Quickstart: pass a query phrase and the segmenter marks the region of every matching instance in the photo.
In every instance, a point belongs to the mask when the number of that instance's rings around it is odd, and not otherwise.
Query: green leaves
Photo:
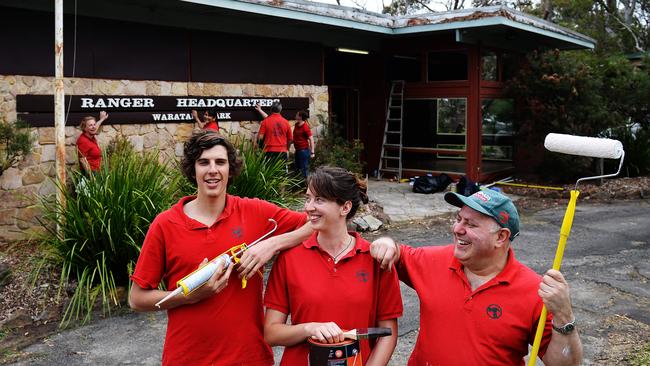
[[[0,122],[0,176],[7,169],[14,166],[32,150],[32,143],[34,142],[34,138],[30,133],[28,125],[21,121],[17,121],[14,123]]]
[[[129,286],[129,276],[133,271],[149,225],[158,214],[173,205],[181,196],[195,194],[195,189],[182,174],[176,164],[161,163],[157,152],[136,153],[127,141],[118,140],[109,147],[110,155],[104,157],[104,165],[99,172],[87,177],[76,171],[69,172],[70,186],[56,185],[65,198],[65,206],[58,204],[53,197],[42,198],[41,203],[44,213],[41,222],[47,231],[39,238],[44,250],[43,261],[35,266],[35,277],[45,262],[54,262],[62,267],[61,287],[73,292],[63,317],[61,325],[66,326],[74,321],[88,322],[95,308],[101,307],[102,314],[110,314],[112,308],[120,306],[116,288]],[[234,180],[229,189],[229,193],[245,197],[256,197],[284,206],[296,206],[299,200],[295,193],[303,181],[286,172],[284,161],[268,161],[260,150],[255,150],[250,142],[241,142],[239,146],[245,165],[240,176]],[[61,234],[56,230],[58,225]]]
[[[528,59],[528,63],[507,85],[506,94],[516,100],[518,114],[517,118],[520,146],[527,151],[539,145],[547,133],[552,132],[591,136],[600,136],[610,131],[619,131],[636,122],[643,129],[648,129],[650,102],[650,76],[646,70],[637,70],[623,56],[602,56],[589,52],[550,52],[532,53]],[[548,179],[559,178],[566,181],[594,173],[594,159],[566,156],[544,152],[544,158],[538,173]],[[626,152],[626,161],[643,161],[644,150],[632,148],[632,142],[640,147],[650,142],[644,134],[638,134],[639,140],[623,141]],[[627,169],[630,175],[638,174],[643,168]]]
[[[238,148],[243,160],[244,165],[241,173],[232,183],[228,188],[229,193],[237,196],[262,199],[283,207],[295,207],[299,200],[296,192],[301,190],[302,179],[288,172],[287,173],[285,161],[280,159],[267,159],[261,149],[256,149],[253,144],[247,141],[243,141],[238,144]]]
[[[62,265],[61,288],[73,287],[73,294],[62,321],[63,327],[73,320],[88,321],[97,302],[101,301],[102,312],[109,313],[111,308],[119,305],[116,295],[116,286],[128,286],[130,272],[137,258],[148,227],[157,214],[168,208],[179,199],[181,183],[184,178],[177,169],[159,161],[158,152],[135,153],[128,143],[117,142],[110,157],[105,157],[103,161],[107,162],[97,174],[85,177],[76,171],[69,172],[71,187],[57,185],[57,189],[65,196],[65,206],[58,205],[52,196],[41,200],[44,213],[43,222],[48,231],[39,239],[45,250],[44,261],[53,261]],[[61,231],[61,236],[56,231],[57,225]]]
[[[318,115],[321,125],[328,127],[323,130],[323,134],[316,144],[316,158],[311,163],[312,169],[322,165],[337,166],[352,172],[360,174],[363,169],[363,164],[361,161],[361,154],[364,150],[364,146],[359,140],[355,140],[351,143],[342,137],[340,132],[340,125],[338,125],[333,117],[331,122],[328,122],[322,115]]]

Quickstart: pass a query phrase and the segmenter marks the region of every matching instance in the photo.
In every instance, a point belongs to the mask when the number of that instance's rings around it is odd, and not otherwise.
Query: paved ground
[[[597,204],[579,203],[562,270],[571,284],[574,305],[585,350],[585,365],[608,365],[629,364],[629,357],[643,345],[650,342],[650,216],[650,202],[646,200]],[[164,314],[140,314],[128,313],[122,316],[97,321],[90,325],[59,333],[24,350],[30,358],[15,365],[159,365],[166,321]],[[450,241],[448,230],[451,218],[440,194],[425,196],[406,193],[404,188],[385,187],[374,192],[372,182],[369,196],[378,198],[387,190],[395,193],[383,196],[381,203],[385,207],[404,207],[403,212],[420,212],[418,207],[433,205],[443,208],[442,217],[398,224],[383,233],[415,246],[444,244]],[[539,273],[551,266],[565,207],[558,207],[522,216],[522,233],[513,244],[519,259]],[[419,318],[418,300],[413,291],[402,285],[406,315],[400,320],[400,339],[390,365],[405,365],[417,337]]]
[[[446,204],[443,198],[443,194],[417,194],[413,193],[412,188],[409,184],[405,183],[398,184],[393,182],[369,180],[368,185],[368,194],[369,198],[383,206],[385,212],[393,221],[397,222],[421,219],[427,217],[435,216],[451,212],[455,212],[455,207],[450,205]]]

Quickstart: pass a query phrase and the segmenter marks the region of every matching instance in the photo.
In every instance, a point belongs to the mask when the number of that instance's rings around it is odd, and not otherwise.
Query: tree
[[[27,125],[20,121],[14,123],[2,122],[0,124],[0,175],[2,175],[5,170],[16,166],[20,161],[22,159],[31,152],[32,144],[34,140]]]

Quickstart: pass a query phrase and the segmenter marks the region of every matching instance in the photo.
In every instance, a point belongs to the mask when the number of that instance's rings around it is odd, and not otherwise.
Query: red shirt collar
[[[362,237],[360,235],[358,232],[347,232],[355,237],[355,244],[354,249],[347,254],[343,257],[341,259],[353,256],[357,253],[362,252],[369,252],[370,247],[370,243]],[[311,236],[301,244],[308,249],[317,248],[320,250],[322,250],[317,240],[318,232],[313,232]]]
[[[169,220],[171,221],[186,226],[187,229],[191,230],[208,228],[207,226],[187,216],[184,211],[184,205],[193,200],[196,199],[196,196],[186,196],[181,198],[178,203],[174,205],[172,209],[175,213],[174,217]],[[234,209],[236,197],[228,194],[226,196],[226,201],[224,209],[213,225],[216,225],[220,221],[230,216]]]
[[[508,258],[506,264],[500,273],[495,276],[491,281],[495,281],[499,283],[503,282],[508,283],[512,282],[517,272],[517,263],[512,246],[508,250]],[[456,272],[465,276],[463,270],[463,266],[456,257],[452,253],[452,257],[449,269],[453,270]]]
[[[93,142],[93,143],[97,144],[97,141],[95,135],[91,136],[93,137],[88,137],[83,131],[82,134],[79,136],[81,137]]]

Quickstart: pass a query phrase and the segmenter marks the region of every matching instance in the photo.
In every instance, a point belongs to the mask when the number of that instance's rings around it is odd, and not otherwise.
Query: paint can
[[[358,340],[344,340],[343,342],[335,343],[322,343],[310,338],[308,340],[310,349],[309,354],[309,366],[361,366],[363,365],[360,345]]]

